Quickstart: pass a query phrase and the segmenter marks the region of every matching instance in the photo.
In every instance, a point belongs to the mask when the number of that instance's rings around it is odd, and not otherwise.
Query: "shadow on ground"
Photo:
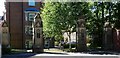
[[[106,54],[113,55],[120,55],[120,53],[118,52],[106,51],[88,51],[90,52],[86,52],[84,53],[93,54],[98,54],[102,55],[104,54],[108,55]]]
[[[2,58],[28,58],[33,56],[37,54],[35,53],[15,53],[17,54],[14,53],[12,54],[3,55]]]
[[[62,55],[69,55],[66,53],[62,53],[50,52],[45,52],[41,53],[13,53],[1,56],[3,57],[1,58],[29,58],[34,56],[38,54],[49,54]]]

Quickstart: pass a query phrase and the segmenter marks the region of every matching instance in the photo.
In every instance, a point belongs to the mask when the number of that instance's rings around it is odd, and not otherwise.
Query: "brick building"
[[[19,48],[17,49],[26,48],[32,48],[32,46],[33,42],[32,44],[33,36],[33,25],[32,25],[34,20],[34,16],[38,13],[39,13],[41,5],[42,6],[40,2],[37,2],[33,1],[31,2],[7,2],[5,3],[6,11],[6,19],[8,24],[9,30],[9,34],[10,34],[9,38],[10,40],[10,44],[11,48]]]

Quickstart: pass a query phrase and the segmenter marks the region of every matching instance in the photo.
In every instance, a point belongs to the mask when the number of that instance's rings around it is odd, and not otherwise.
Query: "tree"
[[[88,9],[89,4],[86,2],[82,3],[84,2],[76,2],[62,3],[56,3],[52,2],[50,3],[49,1],[47,4],[46,2],[42,10],[43,25],[43,30],[46,31],[50,31],[51,33],[48,32],[44,33],[48,35],[46,36],[49,36],[62,35],[63,29],[65,33],[66,31],[69,37],[70,40],[71,37],[70,36],[72,32],[74,32],[76,29],[76,21],[77,21],[79,16],[82,15],[86,15],[89,11],[89,7]],[[71,49],[71,46],[70,47]]]
[[[88,18],[90,19],[87,19],[86,23],[87,22],[86,26],[87,24],[86,28],[87,27],[89,35],[92,35],[93,39],[92,45],[95,47],[102,47],[102,41],[104,40],[103,37],[103,32],[104,24],[107,20],[108,21],[112,24],[110,25],[114,24],[115,25],[114,28],[119,28],[120,26],[118,22],[120,22],[119,19],[119,2],[115,3],[116,2],[94,2],[94,3],[90,5],[93,7],[90,8],[92,13],[90,16],[92,16]]]
[[[68,32],[68,35],[70,39],[70,34],[75,31],[76,31],[76,21],[77,21],[79,16],[83,15],[86,17],[84,18],[86,22],[86,28],[89,36],[90,34],[93,38],[93,42],[92,43],[94,47],[102,47],[103,36],[103,32],[104,24],[107,20],[108,21],[112,24],[115,24],[115,28],[119,28],[120,27],[119,24],[120,18],[119,16],[120,12],[119,14],[120,9],[119,11],[120,7],[119,9],[120,4],[119,2],[115,3],[111,2],[88,2],[90,3],[86,2],[68,2],[70,3],[66,2],[64,3],[56,2],[48,2],[47,4],[46,2],[43,8],[41,14],[42,12],[43,26],[43,30],[45,31],[44,33],[48,36],[52,37],[53,36],[59,37],[59,35],[61,36],[63,32],[64,29],[64,32]]]

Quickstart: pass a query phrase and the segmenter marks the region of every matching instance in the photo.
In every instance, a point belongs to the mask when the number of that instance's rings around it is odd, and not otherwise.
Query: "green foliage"
[[[3,56],[5,54],[10,54],[11,52],[11,48],[5,48],[7,47],[2,45],[2,52]]]
[[[55,46],[58,46],[59,44],[59,42],[57,41],[55,41]]]
[[[120,2],[118,2],[114,4],[113,9],[114,13],[113,11],[113,17],[115,24],[115,26],[114,27],[118,29],[120,29],[120,24],[119,26],[120,20],[120,15],[119,17],[120,13]],[[117,19],[114,19],[115,18]]]
[[[114,28],[119,28],[120,26],[118,22],[120,22],[118,18],[119,18],[119,15],[117,14],[120,14],[118,10],[119,10],[119,6],[118,8],[119,2],[115,3],[109,2],[93,2],[95,3],[91,3],[91,8],[90,9],[92,13],[88,16],[90,16],[86,21],[86,27],[89,35],[91,35],[93,39],[91,44],[93,44],[90,46],[97,47],[101,47],[102,45],[103,40],[102,42],[103,38],[104,24],[107,20],[108,21],[112,24],[114,24]]]
[[[64,44],[63,47],[65,48],[69,48],[69,44]],[[76,44],[71,44],[71,48],[75,48],[76,46]]]
[[[69,2],[64,3],[54,2],[48,2],[47,4],[46,2],[43,8],[41,14],[42,12],[41,16],[43,20],[43,30],[45,35],[50,37],[55,36],[55,37],[61,39],[58,37],[61,37],[63,32],[70,32],[69,34],[70,36],[70,33],[76,30],[76,22],[79,16],[82,15],[86,15],[87,12],[88,14],[89,9],[88,11],[89,7],[88,9],[88,3],[86,2],[82,3],[84,2],[71,2],[67,3]]]
[[[79,16],[83,15],[85,16],[84,20],[85,18],[86,24],[87,34],[90,35],[91,35],[92,39],[91,46],[96,47],[101,47],[102,45],[104,24],[107,20],[108,21],[112,24],[114,24],[114,27],[119,29],[120,27],[119,22],[120,22],[119,18],[120,20],[120,4],[119,2],[115,3],[111,2],[67,2],[63,3],[57,2],[47,2],[46,4],[45,2],[43,9],[41,11],[41,16],[43,20],[43,26],[44,34],[49,37],[51,37],[56,36],[54,37],[58,40],[61,40],[62,36],[62,33],[66,31],[69,32],[77,31],[76,30],[76,21],[78,20]]]
[[[64,51],[71,52],[77,52],[77,50],[75,49],[64,49]]]
[[[60,42],[58,41],[63,41],[64,39],[63,35],[55,35],[55,41]]]
[[[56,23],[58,15],[57,14],[57,6],[58,6],[57,2],[55,6],[54,3],[46,3],[43,9],[42,10],[42,14],[41,14],[43,21],[43,30],[45,34],[45,36],[46,34],[48,38],[49,37],[54,36],[57,32],[57,34],[61,34],[62,33],[57,31],[61,31],[57,28],[56,24],[58,23]],[[55,19],[56,19],[56,20],[55,21]]]

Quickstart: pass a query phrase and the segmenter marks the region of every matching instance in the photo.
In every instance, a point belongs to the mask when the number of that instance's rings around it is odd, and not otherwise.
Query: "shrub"
[[[69,44],[64,44],[63,47],[65,48],[69,48]]]
[[[64,44],[63,47],[65,48],[69,48],[69,44]],[[71,48],[75,48],[76,46],[76,44],[71,44]]]
[[[4,46],[2,46],[2,54],[5,55],[3,54],[7,54],[11,53],[11,48],[7,48]]]
[[[55,46],[58,46],[59,44],[59,42],[55,42]]]
[[[68,49],[64,49],[64,51],[69,52],[76,52],[78,50],[74,49],[72,49],[66,48]]]

